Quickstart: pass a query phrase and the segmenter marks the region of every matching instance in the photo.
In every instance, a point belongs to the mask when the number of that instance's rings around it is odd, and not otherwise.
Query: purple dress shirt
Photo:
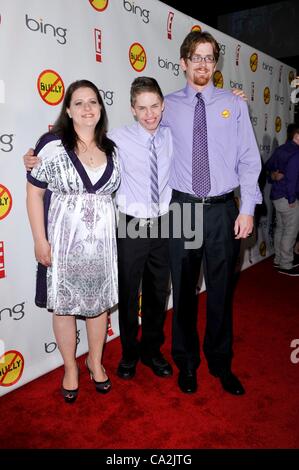
[[[109,132],[109,137],[117,144],[121,170],[121,182],[116,194],[116,203],[119,210],[125,214],[140,218],[149,218],[155,216],[151,212],[152,201],[151,196],[151,190],[150,149],[151,137],[155,135],[155,146],[157,155],[158,175],[159,199],[160,215],[167,213],[169,209],[169,204],[171,196],[171,189],[168,185],[173,148],[171,133],[169,128],[159,126],[153,135],[150,133],[137,122],[134,124],[115,129]]]
[[[207,122],[208,144],[211,185],[209,196],[222,195],[240,187],[241,199],[240,213],[244,214],[253,215],[256,204],[263,200],[257,183],[261,167],[261,159],[249,116],[247,103],[235,96],[232,92],[216,88],[211,82],[202,92],[202,96],[205,102]],[[194,110],[197,100],[196,96],[197,90],[187,84],[185,88],[165,96],[165,107],[162,124],[170,127],[172,132],[174,149],[169,184],[172,188],[185,193],[194,194],[192,187],[192,141]]]

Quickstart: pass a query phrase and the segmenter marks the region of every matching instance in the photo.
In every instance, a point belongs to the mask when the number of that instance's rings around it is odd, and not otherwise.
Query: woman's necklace
[[[86,146],[86,148],[81,149],[80,152],[81,157],[83,157],[83,160],[85,164],[90,166],[93,167],[96,165],[95,152],[97,150],[97,146],[95,145],[91,146]]]

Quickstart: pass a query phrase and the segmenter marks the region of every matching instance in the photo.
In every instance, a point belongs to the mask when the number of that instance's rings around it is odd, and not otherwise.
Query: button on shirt
[[[208,196],[216,196],[231,192],[240,186],[241,198],[240,213],[250,215],[254,213],[255,204],[262,202],[262,197],[257,183],[261,168],[261,159],[249,116],[247,103],[235,96],[232,92],[216,88],[212,83],[201,91],[205,104],[206,110],[211,188]],[[197,100],[196,96],[197,90],[187,84],[185,88],[165,96],[165,107],[162,124],[169,126],[172,131],[174,154],[169,183],[172,188],[185,193],[194,194],[192,187],[192,141],[194,110]]]
[[[171,197],[171,189],[168,185],[173,148],[171,134],[169,127],[159,127],[152,135],[137,122],[130,126],[126,126],[113,130],[109,132],[109,137],[114,141],[118,148],[121,171],[121,182],[116,194],[116,203],[120,211],[131,216],[141,218],[150,218],[154,216],[151,212],[151,190],[149,150],[152,136],[155,135],[155,146],[157,155],[158,173],[159,201],[160,215],[167,213],[169,209],[169,204]]]

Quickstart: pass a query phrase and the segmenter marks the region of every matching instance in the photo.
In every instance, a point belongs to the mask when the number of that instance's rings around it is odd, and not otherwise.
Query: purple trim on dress
[[[48,185],[48,183],[46,182],[42,182],[38,180],[31,175],[30,171],[28,171],[27,174],[27,180],[33,185],[42,189],[46,189]]]
[[[107,164],[104,172],[100,179],[93,186],[84,167],[80,160],[74,151],[65,149],[68,155],[76,169],[84,185],[87,192],[95,194],[97,190],[98,190],[108,182],[113,172],[114,166],[113,160],[111,156],[107,156]]]
[[[112,173],[113,173],[114,165],[113,159],[111,156],[107,156],[107,164],[104,172],[100,179],[96,183],[93,187],[96,192],[98,190],[107,183],[111,177]]]
[[[39,263],[38,262],[36,277],[36,288],[35,303],[38,307],[45,308],[47,307],[47,267]],[[43,204],[44,202],[44,222],[45,226],[46,236],[48,239],[48,215],[50,204],[52,192],[47,189],[44,195]]]
[[[60,138],[56,135],[51,133],[47,133],[43,135],[42,135],[37,144],[35,148],[35,150],[34,154],[37,155],[44,146],[50,142],[56,140],[60,140]]]

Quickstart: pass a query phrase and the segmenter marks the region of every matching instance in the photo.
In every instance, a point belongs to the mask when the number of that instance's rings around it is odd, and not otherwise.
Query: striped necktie
[[[154,136],[151,138],[149,155],[150,163],[150,178],[151,200],[151,211],[152,217],[159,217],[159,197],[158,176],[157,155],[155,147],[155,143],[154,141],[155,137]]]
[[[193,127],[193,137],[192,160],[192,188],[195,194],[200,197],[204,197],[207,196],[211,188],[209,163],[206,116],[205,104],[203,99],[201,93],[197,93],[196,96],[198,100],[195,107]]]

